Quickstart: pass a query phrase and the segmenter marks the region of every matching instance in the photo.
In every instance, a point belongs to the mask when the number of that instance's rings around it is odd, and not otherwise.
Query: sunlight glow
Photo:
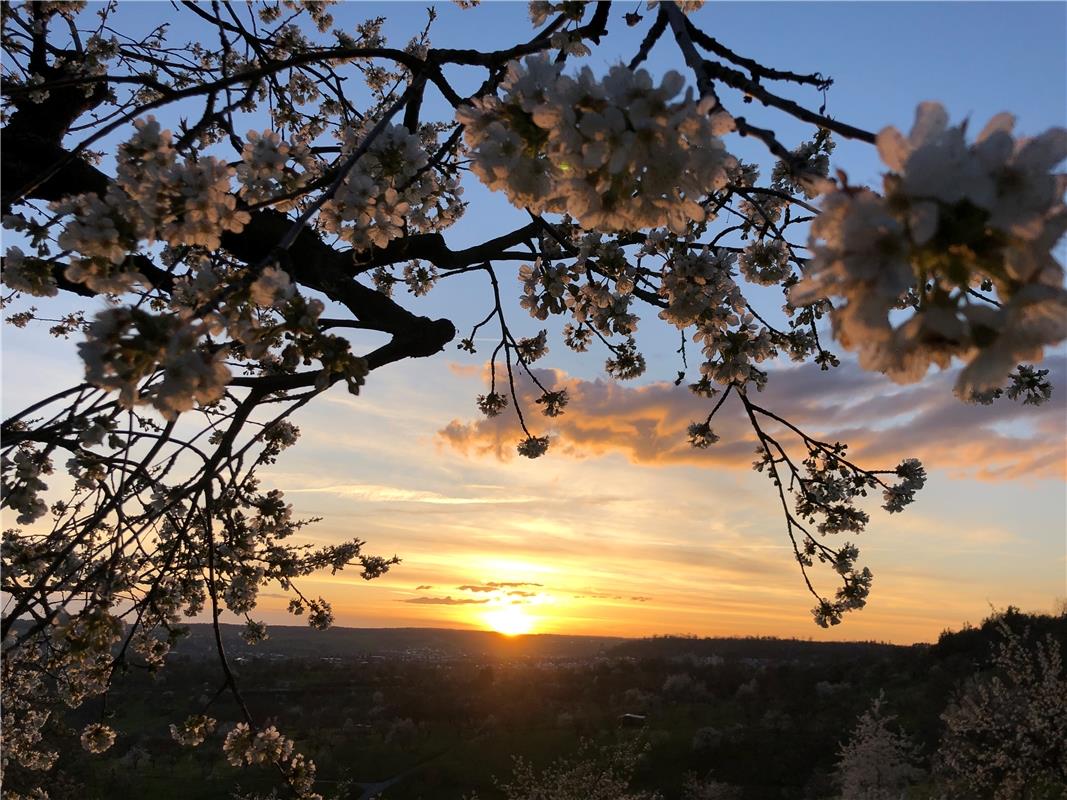
[[[508,636],[513,636],[530,633],[533,628],[536,620],[528,616],[520,605],[508,605],[493,610],[486,613],[483,618],[486,624],[494,630]]]

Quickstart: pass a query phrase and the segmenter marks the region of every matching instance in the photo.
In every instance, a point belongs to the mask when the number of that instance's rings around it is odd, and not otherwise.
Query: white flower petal
[[[909,135],[909,141],[912,147],[916,147],[936,138],[947,129],[949,118],[947,112],[943,105],[937,102],[927,101],[919,104],[916,111],[916,116],[914,124]]]
[[[1010,135],[1014,127],[1015,119],[1014,115],[1006,112],[1002,112],[992,117],[976,138],[976,142],[982,142],[987,138],[996,133],[1005,133]]]
[[[911,150],[907,141],[899,130],[891,125],[881,130],[877,137],[877,145],[879,154],[883,162],[893,170],[897,172],[902,172]]]

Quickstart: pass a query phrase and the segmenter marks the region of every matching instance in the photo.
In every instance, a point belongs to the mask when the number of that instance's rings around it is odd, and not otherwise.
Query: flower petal
[[[899,130],[892,126],[888,126],[877,134],[877,148],[882,161],[893,170],[897,172],[902,172],[908,156],[912,150],[907,141]]]
[[[912,147],[916,147],[940,135],[947,128],[949,119],[947,112],[942,104],[932,101],[924,101],[917,106],[915,122],[909,135],[909,141]]]
[[[1002,112],[992,117],[976,138],[976,142],[981,142],[995,133],[1002,132],[1011,135],[1015,121],[1015,116],[1006,112]]]

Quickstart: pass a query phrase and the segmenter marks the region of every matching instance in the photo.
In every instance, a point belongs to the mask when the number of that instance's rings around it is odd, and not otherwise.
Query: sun
[[[507,636],[513,636],[530,633],[534,626],[534,619],[527,615],[520,605],[509,605],[487,612],[484,616],[485,623],[494,630]]]

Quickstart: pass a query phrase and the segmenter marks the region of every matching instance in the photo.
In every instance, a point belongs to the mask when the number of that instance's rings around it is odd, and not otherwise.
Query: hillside
[[[245,644],[239,635],[243,625],[222,625],[223,641],[228,654],[238,657],[346,658],[385,656],[391,657],[406,656],[423,660],[464,658],[509,659],[516,658],[583,659],[600,655],[625,640],[615,637],[540,634],[512,637],[490,631],[429,628],[355,628],[333,627],[325,631],[314,630],[304,626],[269,626],[269,640],[252,646]],[[215,655],[214,635],[210,624],[193,624],[188,626],[191,633],[176,645],[175,655],[194,658]]]
[[[334,627],[322,632],[303,626],[269,626],[269,640],[249,646],[240,637],[241,625],[221,625],[226,653],[236,657],[315,658],[406,657],[424,660],[467,658],[495,660],[514,659],[586,659],[597,657],[648,659],[721,658],[726,660],[791,661],[818,661],[884,657],[909,651],[910,647],[874,642],[827,642],[767,637],[714,637],[658,636],[636,639],[605,636],[534,634],[511,637],[492,631],[436,628],[356,628]],[[215,655],[214,635],[210,624],[190,624],[189,633],[175,648],[175,655],[192,658]]]

